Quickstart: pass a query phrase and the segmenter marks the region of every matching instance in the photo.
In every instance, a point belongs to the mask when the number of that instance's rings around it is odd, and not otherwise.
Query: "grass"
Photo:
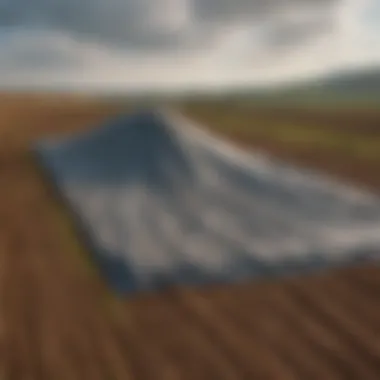
[[[339,110],[343,111],[353,109],[366,111],[373,110],[378,110],[380,106],[380,93],[374,95],[372,94],[354,94],[332,93],[324,92],[324,93],[285,95],[273,95],[252,100],[248,100],[242,103],[248,106],[253,103],[258,104],[264,107],[282,106],[283,107],[290,106],[294,107],[318,110]]]
[[[292,148],[296,149],[308,147],[333,151],[343,155],[363,159],[380,160],[380,139],[374,139],[370,137],[359,134],[352,134],[341,131],[338,132],[323,128],[313,126],[293,124],[284,122],[275,124],[270,124],[258,127],[254,126],[246,131],[246,136],[253,138],[258,137],[263,138],[287,145]]]
[[[249,140],[254,144],[257,140],[265,140],[284,145],[292,149],[316,149],[336,152],[336,153],[354,158],[367,160],[380,160],[380,111],[364,112],[361,107],[351,109],[347,111],[337,110],[330,110],[307,111],[294,108],[285,108],[283,112],[274,106],[271,110],[269,106],[265,110],[253,103],[250,108],[244,109],[235,106],[231,108],[213,103],[208,105],[197,104],[184,107],[185,112],[199,120],[206,126],[210,126],[216,131],[229,136],[233,135]],[[366,133],[370,128],[372,133]],[[349,124],[355,125],[353,129]],[[370,114],[370,120],[366,120]]]

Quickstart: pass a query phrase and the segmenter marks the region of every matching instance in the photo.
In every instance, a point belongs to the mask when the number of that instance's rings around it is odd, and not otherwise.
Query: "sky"
[[[337,70],[380,63],[380,0],[106,0],[0,0],[0,86],[43,87],[70,89],[87,89],[97,91],[128,91],[158,89],[220,89],[236,86],[256,86],[313,77]]]

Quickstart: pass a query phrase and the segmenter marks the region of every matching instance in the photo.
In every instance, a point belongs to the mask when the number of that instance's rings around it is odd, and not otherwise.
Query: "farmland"
[[[378,379],[380,374],[379,326],[380,314],[380,271],[377,266],[367,265],[312,276],[201,289],[175,289],[156,295],[146,295],[123,299],[111,295],[90,260],[89,254],[74,231],[71,221],[29,151],[30,144],[40,137],[90,129],[104,120],[127,109],[124,103],[106,102],[84,97],[2,94],[0,101],[0,378],[9,379],[200,379]],[[208,100],[203,102],[191,101],[176,104],[183,112],[217,133],[248,149],[260,149],[298,165],[312,167],[349,182],[380,192],[380,111],[373,107],[333,108],[259,105],[253,103],[235,104]]]

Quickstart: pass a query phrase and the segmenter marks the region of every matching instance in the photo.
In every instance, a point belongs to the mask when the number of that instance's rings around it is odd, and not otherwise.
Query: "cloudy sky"
[[[380,62],[380,0],[79,0],[0,0],[0,86],[16,85],[115,90],[127,90],[157,88],[217,88],[234,85],[256,85],[313,76],[338,69]]]

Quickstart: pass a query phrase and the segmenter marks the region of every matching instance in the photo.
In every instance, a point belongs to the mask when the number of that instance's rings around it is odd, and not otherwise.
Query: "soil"
[[[29,151],[30,143],[41,136],[85,129],[120,111],[120,107],[79,98],[38,97],[1,95],[0,100],[0,372],[0,378],[8,380],[57,379],[67,380],[128,379],[157,380],[198,379],[282,379],[375,379],[380,379],[380,268],[376,265],[364,265],[302,277],[195,289],[171,289],[165,292],[118,299],[109,293],[97,271],[90,263],[88,253],[75,239],[73,228]],[[248,144],[261,147],[302,164],[310,164],[378,190],[380,186],[378,176],[380,165],[364,169],[353,162],[339,163],[339,158],[324,161],[311,153],[295,157],[283,147],[255,141]],[[343,171],[344,164],[349,165],[350,172]]]

